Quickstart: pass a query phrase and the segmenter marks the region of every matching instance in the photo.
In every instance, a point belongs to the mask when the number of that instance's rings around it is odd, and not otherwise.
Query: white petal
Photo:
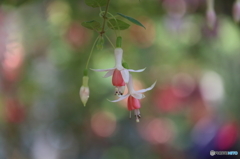
[[[133,72],[143,72],[146,68],[137,70],[129,69],[128,70],[128,71]]]
[[[127,69],[123,69],[122,71],[121,69],[121,74],[125,83],[128,83],[129,79],[129,71]]]
[[[144,89],[136,91],[136,92],[141,93],[143,93],[147,91],[152,90],[156,83],[155,81],[149,88]]]
[[[114,70],[111,70],[107,72],[104,76],[104,78],[106,78],[113,75]]]
[[[145,97],[143,94],[135,92],[136,93],[134,93],[130,95],[137,99],[141,99]]]
[[[128,90],[130,93],[131,94],[136,92],[133,87],[133,83],[131,74],[129,74],[129,80],[127,84]]]
[[[90,69],[97,72],[101,72],[113,70],[116,68],[111,68],[109,69]]]
[[[88,100],[90,91],[89,92],[89,87],[84,87],[83,85],[80,89],[79,93],[80,97],[81,100],[84,106],[85,106]]]
[[[108,100],[111,102],[117,102],[123,100],[129,96],[131,94],[127,94],[122,96],[118,99],[113,101]]]

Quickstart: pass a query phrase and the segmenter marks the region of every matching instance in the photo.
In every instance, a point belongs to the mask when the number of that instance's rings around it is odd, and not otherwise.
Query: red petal
[[[137,99],[131,96],[129,96],[128,99],[128,110],[130,111],[135,109],[139,109],[141,106],[139,99]]]
[[[117,87],[124,86],[125,86],[125,83],[123,79],[120,71],[116,69],[115,68],[112,79],[112,84],[115,86],[119,86]]]

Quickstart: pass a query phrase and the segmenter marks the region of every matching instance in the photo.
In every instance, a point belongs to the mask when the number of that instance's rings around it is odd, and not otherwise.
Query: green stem
[[[107,19],[106,15],[108,11],[110,0],[108,0],[105,12],[103,16],[103,20],[102,31],[100,33],[101,37],[103,33],[104,34],[105,33],[104,28],[105,30],[106,19]]]
[[[109,23],[114,29],[114,27],[110,21],[107,21],[107,23]],[[117,38],[118,36],[117,31],[115,30],[114,31]]]
[[[214,10],[214,0],[207,0],[207,6],[208,10]]]
[[[92,45],[91,51],[88,58],[86,66],[86,70],[88,67],[88,65],[93,51],[95,45],[96,45],[98,38],[99,40],[99,35],[94,42],[93,47]]]
[[[112,14],[108,12],[109,15],[113,18],[114,18],[115,22],[116,21],[118,28],[118,30],[120,30],[116,17],[112,15]],[[116,35],[118,38],[119,34],[117,33],[120,33],[115,30]],[[109,21],[108,20],[108,22],[109,22]]]
[[[115,49],[115,48],[113,44],[106,34],[105,35],[105,36],[114,49]]]

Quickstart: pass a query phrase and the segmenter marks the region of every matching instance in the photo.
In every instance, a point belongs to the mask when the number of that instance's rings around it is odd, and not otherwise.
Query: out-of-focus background
[[[89,71],[90,98],[85,108],[81,102],[79,96],[79,89],[82,84],[82,74],[91,48],[97,34],[82,27],[81,22],[93,19],[101,21],[98,8],[92,8],[86,5],[83,0],[1,0],[0,5],[0,138],[0,159],[203,159],[212,158],[209,150],[222,151],[240,151],[239,133],[240,113],[240,26],[233,21],[232,14],[233,0],[223,1],[216,1],[215,7],[217,16],[217,22],[212,30],[207,27],[205,15],[206,5],[204,0],[111,0],[109,11],[114,14],[118,12],[134,17],[143,23],[147,30],[133,24],[128,30],[121,32],[123,39],[124,60],[128,62],[130,68],[135,69],[148,68],[142,73],[132,73],[136,90],[148,87],[157,79],[157,84],[152,91],[145,93],[146,97],[141,100],[142,107],[141,112],[142,117],[140,123],[136,123],[134,118],[129,119],[125,101],[117,103],[111,103],[106,99],[114,99],[114,88],[111,84],[111,78],[102,78],[103,73]],[[111,68],[114,64],[113,47],[105,40],[104,49],[100,51],[94,50],[89,67],[98,69]],[[108,30],[107,34],[113,42],[116,38],[113,31]],[[239,156],[222,156],[222,158],[240,158]]]

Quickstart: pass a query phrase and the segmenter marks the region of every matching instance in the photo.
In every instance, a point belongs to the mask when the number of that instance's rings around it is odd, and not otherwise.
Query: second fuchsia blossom
[[[123,100],[128,97],[128,100],[127,105],[128,109],[130,112],[130,118],[131,116],[131,112],[133,109],[135,114],[136,120],[138,123],[140,118],[141,118],[140,112],[139,108],[140,110],[141,105],[139,100],[145,97],[142,93],[146,92],[150,90],[155,86],[156,82],[153,84],[148,88],[136,91],[134,89],[131,74],[129,77],[129,82],[127,84],[128,90],[128,94],[122,96],[118,99],[110,102],[117,102]]]
[[[99,72],[103,72],[107,71],[107,72],[104,77],[104,78],[112,76],[112,83],[116,88],[116,94],[118,95],[122,95],[124,90],[125,84],[129,82],[129,72],[141,72],[145,70],[145,69],[136,70],[128,69],[124,68],[122,65],[122,60],[123,52],[122,48],[117,48],[114,50],[115,60],[115,66],[113,68],[107,69],[93,69],[91,70]]]
[[[214,8],[214,0],[207,0],[207,7],[206,18],[207,24],[210,29],[214,29],[213,28],[216,23],[217,18],[216,15]]]
[[[239,22],[240,20],[240,0],[236,0],[236,1],[233,7],[233,17],[235,22]]]

